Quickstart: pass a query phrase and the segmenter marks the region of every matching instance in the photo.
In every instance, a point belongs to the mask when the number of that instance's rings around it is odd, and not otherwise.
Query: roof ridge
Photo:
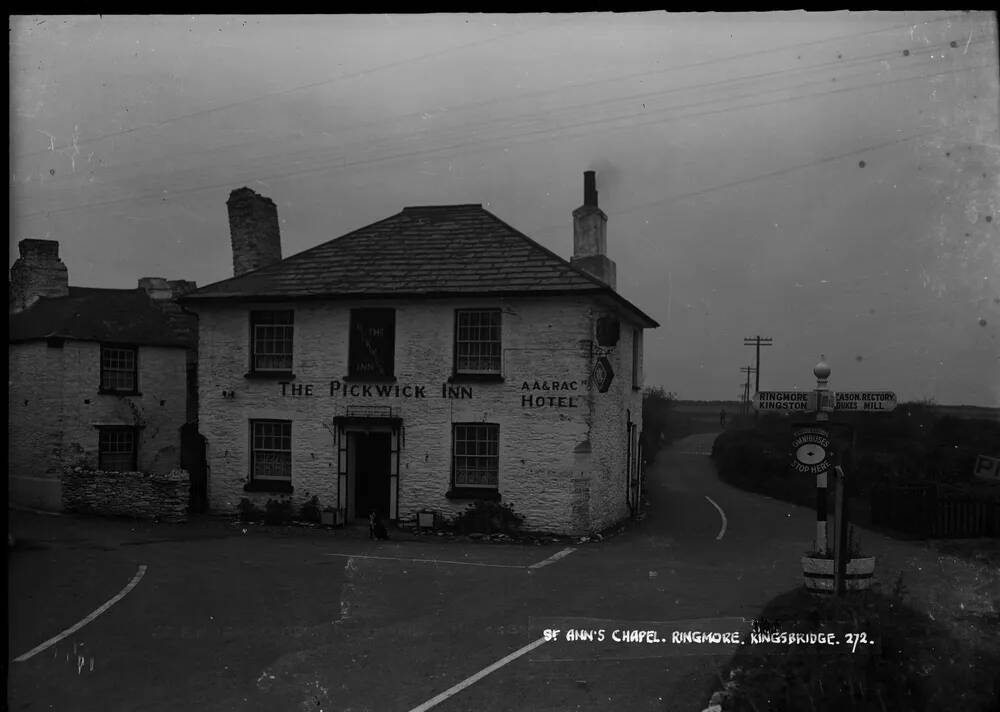
[[[198,292],[209,288],[213,288],[237,279],[242,279],[251,275],[258,275],[266,270],[283,266],[291,260],[297,259],[309,253],[365,230],[398,217],[402,215],[402,211],[372,223],[365,225],[343,235],[331,239],[284,258],[274,263],[208,284],[180,297],[183,299],[188,296],[197,296]]]
[[[576,267],[568,260],[543,245],[524,233],[510,225],[490,211],[483,209],[493,219],[523,239],[528,241],[534,247],[536,247],[559,261],[574,272],[592,282],[598,287],[605,289],[611,292],[617,293],[612,287],[588,273]]]
[[[403,207],[403,212],[410,211],[447,209],[464,208],[479,208],[484,210],[482,203],[462,203],[458,204],[439,204],[429,205],[409,206]]]

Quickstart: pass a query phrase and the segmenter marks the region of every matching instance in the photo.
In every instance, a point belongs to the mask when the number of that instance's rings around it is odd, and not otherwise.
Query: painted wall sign
[[[553,407],[558,408],[574,408],[579,407],[579,397],[568,394],[577,393],[586,389],[586,382],[571,380],[536,380],[532,382],[523,381],[521,387],[521,408]],[[545,392],[552,393],[561,393],[565,395],[546,395]]]
[[[428,397],[428,386],[424,384],[351,383],[335,380],[329,382],[329,396],[336,397],[372,398],[376,397],[391,398],[422,399]],[[447,399],[470,399],[474,397],[473,388],[467,385],[454,385],[442,382],[440,389],[440,397]],[[307,397],[319,392],[313,385],[282,381],[279,384],[282,396]]]
[[[558,408],[577,408],[579,403],[579,398],[575,396],[554,396],[532,395],[521,395],[521,408],[553,407]]]
[[[395,309],[353,309],[351,313],[351,323],[349,347],[349,371],[351,377],[370,378],[390,378],[393,374],[394,341],[395,329]]]

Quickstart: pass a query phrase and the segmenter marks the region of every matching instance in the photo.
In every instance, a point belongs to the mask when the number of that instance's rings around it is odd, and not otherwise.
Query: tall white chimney
[[[596,171],[584,171],[584,204],[573,211],[574,229],[574,252],[570,262],[576,267],[606,284],[612,289],[616,289],[616,264],[606,256],[606,230],[607,216],[598,206],[598,193],[596,189]]]

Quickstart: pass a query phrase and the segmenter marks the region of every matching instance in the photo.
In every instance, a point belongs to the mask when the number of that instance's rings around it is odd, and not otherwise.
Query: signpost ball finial
[[[821,359],[819,363],[817,363],[813,370],[814,374],[817,379],[827,379],[832,371],[829,366],[825,361],[825,356],[821,354]]]

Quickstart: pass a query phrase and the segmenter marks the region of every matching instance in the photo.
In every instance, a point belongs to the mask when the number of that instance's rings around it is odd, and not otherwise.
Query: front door
[[[365,519],[374,511],[383,519],[388,519],[390,499],[390,432],[357,432],[352,434],[355,439],[355,464],[354,471],[356,479],[355,504],[355,517]]]

